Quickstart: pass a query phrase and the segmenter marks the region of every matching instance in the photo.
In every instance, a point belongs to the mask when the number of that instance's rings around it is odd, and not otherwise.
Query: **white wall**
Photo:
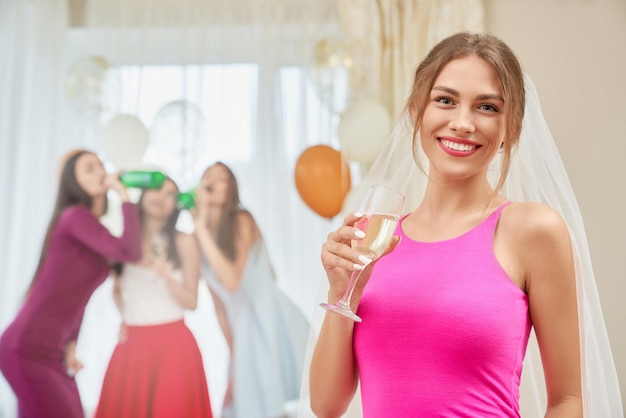
[[[545,116],[549,123],[573,185],[584,219],[601,301],[621,385],[622,398],[626,401],[626,329],[624,325],[626,300],[626,183],[626,109],[626,0],[485,0],[487,30],[503,38],[518,54],[537,87]]]

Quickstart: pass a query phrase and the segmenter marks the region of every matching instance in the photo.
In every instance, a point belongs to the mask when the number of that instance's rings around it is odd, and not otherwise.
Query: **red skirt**
[[[151,326],[128,326],[128,337],[126,341],[117,345],[112,355],[103,383],[99,404],[94,418],[170,418],[174,417],[197,418],[212,417],[208,389],[201,356],[196,340],[182,320],[170,323]]]

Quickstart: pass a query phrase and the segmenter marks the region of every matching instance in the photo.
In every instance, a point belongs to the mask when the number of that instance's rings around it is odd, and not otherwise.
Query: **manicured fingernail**
[[[354,212],[354,216],[357,217],[362,217],[363,215],[361,212],[357,211],[358,212]]]
[[[359,255],[358,260],[365,265],[367,265],[373,261],[373,260],[363,255]]]
[[[366,236],[365,232],[364,232],[360,230],[356,230],[354,234],[356,236],[354,237],[360,238],[364,238]]]
[[[353,265],[353,269],[354,268],[358,270],[363,270],[364,268],[364,266],[360,264],[356,263],[354,263]]]

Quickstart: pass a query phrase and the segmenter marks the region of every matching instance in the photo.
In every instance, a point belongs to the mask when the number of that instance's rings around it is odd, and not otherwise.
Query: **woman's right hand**
[[[66,370],[67,375],[73,378],[83,367],[82,363],[76,356],[76,340],[72,340],[66,345],[64,355],[64,363]]]
[[[366,269],[361,275],[358,283],[353,295],[353,299],[359,299],[364,285],[371,273],[371,269],[365,268],[373,261],[351,248],[351,240],[364,237],[364,233],[353,225],[363,216],[359,213],[350,213],[344,218],[343,225],[328,235],[326,242],[322,245],[321,260],[329,281],[328,303],[334,303],[338,301],[346,290],[351,273]]]
[[[328,303],[334,303],[338,301],[346,290],[352,272],[362,271],[352,296],[351,301],[357,305],[365,286],[371,275],[375,262],[352,248],[351,239],[363,238],[365,233],[354,226],[357,221],[364,216],[357,212],[347,215],[344,219],[343,225],[328,235],[327,240],[322,246],[321,259],[328,278],[330,287],[328,295]],[[396,236],[392,238],[391,242],[381,257],[392,251],[399,242],[400,238]]]
[[[122,184],[119,178],[122,171],[115,171],[117,172],[107,174],[105,180],[105,184],[109,189],[113,189],[118,193],[120,197],[123,202],[128,202],[129,199],[126,187]]]
[[[128,328],[126,324],[125,323],[121,323],[118,335],[118,343],[122,344],[126,342],[128,338]]]

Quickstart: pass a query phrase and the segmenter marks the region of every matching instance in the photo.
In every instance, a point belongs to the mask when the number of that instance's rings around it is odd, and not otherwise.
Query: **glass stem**
[[[362,270],[357,271],[353,271],[351,275],[350,280],[346,289],[344,293],[338,303],[346,308],[351,311],[350,302],[351,304],[351,298],[357,282]]]

